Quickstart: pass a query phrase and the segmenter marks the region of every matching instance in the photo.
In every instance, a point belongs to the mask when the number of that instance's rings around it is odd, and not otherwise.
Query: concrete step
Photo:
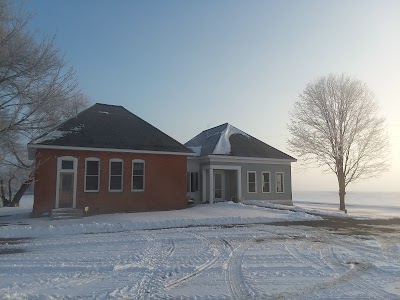
[[[50,213],[50,218],[53,219],[76,219],[83,218],[83,210],[79,209],[69,208],[60,208],[56,209],[52,209]]]

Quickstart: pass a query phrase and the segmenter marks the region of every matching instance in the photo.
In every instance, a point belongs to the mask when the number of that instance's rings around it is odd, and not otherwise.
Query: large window
[[[277,172],[276,175],[276,192],[279,193],[284,193],[284,173],[282,172]]]
[[[256,193],[256,172],[254,171],[250,171],[248,172],[247,173],[248,191],[248,193]]]
[[[268,172],[262,172],[262,192],[265,193],[270,193],[270,173]]]
[[[197,172],[187,172],[187,192],[197,192],[199,189],[199,173]]]
[[[98,192],[99,190],[100,165],[100,163],[99,159],[95,158],[87,158],[85,161],[85,178],[84,191],[87,192]]]
[[[145,162],[142,160],[133,160],[132,163],[132,191],[144,191],[145,177]]]
[[[123,161],[120,159],[112,159],[110,160],[109,169],[109,191],[116,191],[114,192],[122,191],[123,177]]]

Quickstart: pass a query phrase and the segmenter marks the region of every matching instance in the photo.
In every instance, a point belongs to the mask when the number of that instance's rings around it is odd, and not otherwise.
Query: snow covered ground
[[[302,211],[279,210],[235,204],[215,204],[178,211],[149,213],[103,215],[76,220],[50,221],[46,218],[28,219],[22,208],[0,210],[0,221],[4,226],[0,227],[0,299],[241,299],[345,299],[400,299],[400,225],[362,227],[337,230],[327,227],[285,226],[284,220],[320,221],[321,217],[310,215]],[[281,222],[282,226],[251,223],[267,223],[272,222]],[[22,213],[15,216],[15,210]]]

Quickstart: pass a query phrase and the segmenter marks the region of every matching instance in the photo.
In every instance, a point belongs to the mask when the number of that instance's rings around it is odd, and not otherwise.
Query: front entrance
[[[76,177],[77,163],[77,159],[73,157],[59,157],[57,165],[57,178],[56,201],[55,208],[76,208]]]
[[[215,171],[214,174],[214,201],[221,201],[225,200],[225,179],[224,172],[222,171]]]
[[[73,207],[73,203],[74,185],[73,187],[74,179],[74,173],[71,173],[61,172],[60,175],[59,197],[59,203],[58,208],[71,208]]]

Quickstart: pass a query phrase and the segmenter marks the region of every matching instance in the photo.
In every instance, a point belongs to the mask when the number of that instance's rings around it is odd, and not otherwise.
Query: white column
[[[242,182],[241,177],[241,169],[240,167],[237,171],[237,193],[238,201],[241,201],[242,195],[242,187],[241,180]]]
[[[209,203],[212,204],[214,199],[214,169],[212,168],[208,169],[210,170],[210,183],[209,187],[210,185],[209,196]]]
[[[202,202],[205,203],[207,198],[207,197],[206,193],[207,195],[206,182],[206,171],[203,167],[202,172]]]

